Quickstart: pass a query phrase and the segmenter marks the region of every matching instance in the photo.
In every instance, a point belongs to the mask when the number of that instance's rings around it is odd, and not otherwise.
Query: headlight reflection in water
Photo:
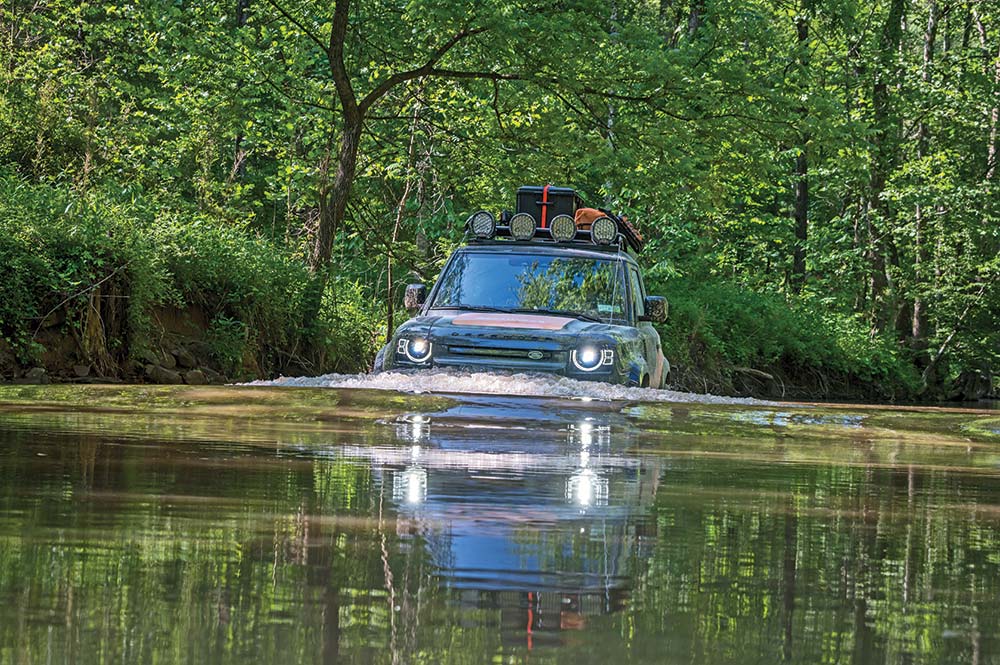
[[[608,479],[590,467],[592,448],[603,448],[610,443],[610,431],[608,427],[595,426],[589,418],[578,423],[570,428],[571,440],[575,439],[580,447],[579,460],[576,469],[566,482],[566,499],[582,508],[607,505],[609,492]]]
[[[399,439],[415,444],[420,444],[427,440],[429,435],[431,419],[427,416],[420,414],[409,414],[397,420],[396,430],[396,434]]]
[[[605,506],[608,502],[608,479],[596,473],[590,468],[583,467],[575,471],[567,481],[566,492],[566,498],[576,505],[585,508],[596,506]]]
[[[411,505],[421,504],[426,500],[428,475],[426,470],[418,464],[422,450],[419,445],[413,445],[410,452],[411,463],[404,469],[395,473],[393,477],[393,497],[396,502]]]

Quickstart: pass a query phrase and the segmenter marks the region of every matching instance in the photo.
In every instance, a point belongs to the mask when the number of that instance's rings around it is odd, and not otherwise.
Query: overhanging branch
[[[327,53],[327,47],[319,37],[309,29],[305,25],[302,21],[298,19],[290,12],[274,0],[267,0],[269,4],[279,12],[283,17],[294,25],[300,30],[312,41],[318,46],[323,53]]]
[[[359,105],[362,114],[377,102],[394,87],[408,81],[426,76],[436,76],[435,66],[453,47],[466,38],[485,32],[487,28],[481,27],[472,29],[463,28],[433,52],[424,64],[417,68],[395,73],[384,80],[363,98]]]
[[[513,80],[530,80],[519,74],[504,73],[488,71],[468,71],[433,68],[426,74],[429,76],[454,79],[478,79],[498,81]]]

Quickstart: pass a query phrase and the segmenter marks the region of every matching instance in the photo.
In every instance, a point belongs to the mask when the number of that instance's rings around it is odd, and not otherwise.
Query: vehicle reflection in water
[[[622,608],[627,599],[632,564],[640,557],[643,510],[652,501],[660,472],[659,465],[624,453],[632,439],[624,425],[614,432],[608,416],[580,415],[554,430],[515,429],[498,438],[495,429],[463,421],[436,423],[430,414],[408,414],[392,425],[400,446],[338,447],[329,452],[334,456],[370,464],[377,482],[392,488],[393,506],[402,519],[399,536],[441,541],[432,546],[439,584],[455,593],[459,606],[470,610],[488,607],[501,612],[502,642],[528,647],[559,643],[558,631],[585,629],[588,617],[607,614]]]
[[[391,397],[358,391],[159,391],[138,410],[123,414],[106,406],[122,388],[100,391],[101,409],[65,408],[48,393],[31,408],[0,409],[0,662],[388,663],[666,663],[692,665],[761,663],[1000,664],[1000,458],[994,413],[913,409],[714,407],[491,396]],[[232,416],[251,396],[264,417]]]

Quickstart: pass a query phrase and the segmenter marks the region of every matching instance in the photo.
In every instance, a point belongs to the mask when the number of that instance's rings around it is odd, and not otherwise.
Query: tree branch
[[[289,101],[298,104],[308,107],[335,113],[337,109],[335,107],[309,101],[295,96],[284,89],[276,83],[269,77],[263,73],[263,82],[269,87],[281,95]]]
[[[424,64],[417,68],[395,73],[384,80],[363,98],[359,105],[362,114],[377,102],[393,88],[404,82],[425,76],[432,76],[436,75],[435,65],[456,45],[464,39],[486,31],[485,27],[470,29],[464,28],[455,34],[446,42],[433,52]]]
[[[350,122],[357,122],[364,113],[359,113],[357,98],[346,70],[343,53],[348,23],[350,0],[336,0],[332,22],[329,46],[326,50],[332,77],[345,114]]]
[[[319,37],[305,26],[301,21],[274,0],[267,0],[268,3],[290,22],[300,30],[312,41],[318,46],[323,53],[327,53],[327,47]]]
[[[316,102],[312,102],[300,97],[295,96],[277,84],[268,74],[265,68],[258,65],[258,61],[245,51],[232,45],[223,42],[224,46],[244,59],[248,63],[254,65],[263,78],[263,82],[265,83],[276,92],[292,102],[306,106],[331,112],[336,112],[336,108],[332,106],[326,105]]]
[[[486,71],[467,71],[432,68],[427,73],[428,76],[456,79],[479,79],[499,81],[506,80],[530,80],[519,74],[506,74],[498,72]]]

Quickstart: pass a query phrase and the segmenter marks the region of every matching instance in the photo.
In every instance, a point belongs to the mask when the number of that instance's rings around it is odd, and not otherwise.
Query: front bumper
[[[574,367],[571,361],[571,353],[576,347],[569,348],[558,343],[538,340],[504,340],[502,344],[493,341],[472,344],[470,340],[452,341],[437,338],[433,340],[433,351],[429,360],[422,363],[412,362],[400,353],[394,353],[390,367],[398,369],[422,369],[445,368],[476,372],[499,371],[554,374],[575,379],[613,383],[629,383],[628,373],[620,371],[617,362],[602,366],[592,371],[584,371]]]

